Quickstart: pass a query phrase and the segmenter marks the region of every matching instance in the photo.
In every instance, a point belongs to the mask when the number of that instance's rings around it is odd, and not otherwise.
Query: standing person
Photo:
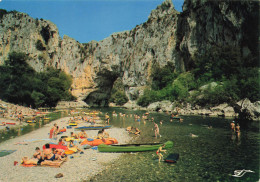
[[[235,128],[236,134],[239,139],[241,133],[240,132],[240,126],[238,122]]]
[[[108,125],[109,123],[110,118],[107,112],[105,116],[106,122]]]
[[[158,134],[161,138],[160,132],[159,134],[159,129],[158,125],[154,122],[154,127],[155,135],[156,139]]]
[[[54,133],[53,138],[53,139],[57,139],[57,136],[59,132],[59,126],[56,126],[56,128],[54,128],[53,135]]]
[[[161,145],[163,146],[160,146],[156,153],[159,158],[159,164],[162,158],[163,160],[163,157],[162,152],[166,152],[166,150],[161,149],[165,147],[165,144]]]
[[[231,131],[235,132],[235,121],[233,121],[230,123]]]
[[[57,124],[55,123],[53,127],[51,128],[49,138],[53,138],[53,135],[57,128]]]

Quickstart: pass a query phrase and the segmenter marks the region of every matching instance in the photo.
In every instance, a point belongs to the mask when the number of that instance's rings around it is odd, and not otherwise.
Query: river
[[[168,181],[185,182],[222,181],[220,182],[228,181],[249,181],[251,182],[259,180],[259,122],[246,122],[246,124],[241,124],[241,135],[239,138],[231,132],[230,127],[231,119],[212,117],[190,116],[180,116],[185,120],[181,123],[176,120],[169,122],[170,115],[163,113],[150,113],[149,118],[154,117],[154,121],[158,123],[162,137],[157,139],[154,137],[153,122],[142,120],[139,122],[129,115],[137,114],[142,116],[146,111],[136,111],[111,108],[105,108],[100,111],[109,113],[111,117],[110,124],[117,127],[125,128],[128,126],[138,127],[141,131],[141,136],[135,136],[135,143],[165,142],[169,140],[174,142],[173,148],[167,150],[165,156],[171,153],[178,153],[180,157],[176,164],[171,164],[163,162],[159,163],[155,152],[129,153],[124,154],[120,159],[108,167],[110,168],[90,181],[117,181],[143,181]],[[255,171],[255,173],[246,173],[242,178],[233,177],[234,171],[243,169]],[[125,113],[126,117],[113,117],[111,112],[115,110],[118,113]],[[191,137],[190,134],[198,135],[196,137]],[[163,120],[162,125],[158,122]],[[208,126],[213,126],[209,130]]]

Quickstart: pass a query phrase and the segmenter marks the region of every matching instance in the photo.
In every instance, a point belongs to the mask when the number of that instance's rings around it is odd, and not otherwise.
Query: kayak
[[[77,126],[77,123],[75,122],[71,122],[70,121],[69,126]]]
[[[164,161],[168,163],[176,163],[179,158],[179,154],[177,153],[172,153],[168,155]]]
[[[28,120],[25,122],[30,123],[36,123],[36,121],[34,120]]]
[[[15,125],[17,123],[13,123],[7,122],[5,124],[11,125]]]
[[[116,144],[119,142],[114,138],[106,138],[104,139],[93,139],[95,140],[91,139],[93,140],[86,139],[80,143],[82,144],[80,145],[87,145],[85,144],[92,146],[99,146],[101,144],[109,145]]]
[[[81,127],[77,127],[74,129],[83,130],[99,130],[104,129],[108,129],[112,126],[85,126]]]
[[[116,145],[108,145],[100,144],[98,147],[98,151],[101,152],[138,152],[147,151],[158,150],[159,147],[162,146],[162,143],[152,143],[148,144],[134,144]],[[165,149],[173,147],[173,142],[171,141],[167,141],[165,144]]]

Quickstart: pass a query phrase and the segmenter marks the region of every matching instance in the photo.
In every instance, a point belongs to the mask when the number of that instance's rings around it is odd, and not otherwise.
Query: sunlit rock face
[[[72,92],[78,99],[84,101],[91,106],[107,106],[113,84],[119,76],[122,80],[125,88],[125,92],[130,100],[135,100],[142,91],[150,82],[150,76],[154,65],[164,66],[170,61],[175,67],[173,71],[185,71],[189,70],[192,63],[192,58],[195,53],[203,54],[203,50],[207,47],[218,45],[227,45],[236,46],[240,48],[242,56],[255,55],[257,51],[257,29],[258,5],[256,2],[242,1],[238,2],[234,1],[223,1],[219,2],[204,0],[185,0],[182,14],[175,10],[171,0],[166,0],[154,10],[151,13],[146,22],[129,31],[115,33],[100,42],[93,41],[83,44],[65,35],[61,40],[57,27],[51,22],[44,20],[36,20],[23,13],[9,13],[0,18],[0,63],[2,64],[11,51],[20,51],[25,52],[28,56],[28,63],[38,72],[43,71],[48,65],[62,70],[71,75],[73,79]]]

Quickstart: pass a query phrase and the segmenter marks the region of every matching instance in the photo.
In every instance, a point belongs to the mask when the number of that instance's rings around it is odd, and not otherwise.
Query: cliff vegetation
[[[0,86],[1,90],[0,94],[0,98],[5,101],[25,106],[39,107],[46,106],[51,107],[56,106],[57,102],[61,100],[74,100],[75,98],[71,95],[70,90],[72,82],[71,77],[62,71],[49,67],[44,72],[38,73],[26,62],[27,58],[26,54],[18,52],[13,52],[9,54],[9,58],[6,60],[4,64],[0,66]]]

